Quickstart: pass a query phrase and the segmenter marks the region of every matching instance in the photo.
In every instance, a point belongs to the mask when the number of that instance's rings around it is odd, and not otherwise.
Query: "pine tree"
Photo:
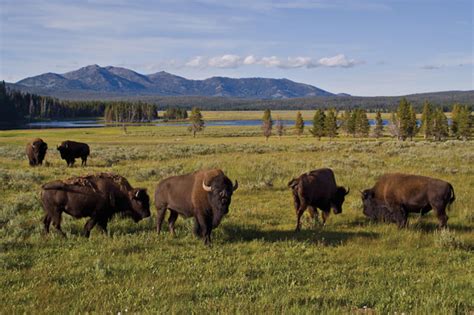
[[[454,104],[452,107],[452,112],[450,129],[452,136],[457,137],[458,137],[458,121],[459,117],[458,117],[462,109],[460,104]]]
[[[383,128],[384,130],[382,115],[381,117],[381,112],[379,109],[376,113],[375,121],[374,136],[376,138],[380,138],[383,134]]]
[[[300,111],[298,111],[297,114],[295,124],[295,133],[296,133],[298,137],[302,135],[304,131],[304,121],[302,115]]]
[[[282,121],[281,117],[277,117],[276,128],[276,132],[280,139],[283,134],[284,134],[285,130],[285,126],[283,120]]]
[[[357,110],[353,110],[355,111],[350,112],[350,116],[348,120],[347,121],[347,130],[348,134],[352,134],[353,137],[357,136],[356,135],[356,128],[357,114]]]
[[[201,132],[204,128],[205,124],[200,109],[196,107],[193,107],[191,112],[190,119],[191,125],[188,129],[193,135],[193,137],[195,137],[197,132]]]
[[[443,139],[448,136],[448,125],[447,118],[441,108],[437,108],[434,113],[433,118],[433,126],[432,130],[434,138],[439,141]]]
[[[399,104],[396,115],[397,115],[398,122],[399,128],[399,139],[403,140],[403,141],[407,139],[410,135],[412,123],[412,115],[410,109],[411,105],[410,104],[406,99],[407,98],[402,98]]]
[[[333,138],[337,136],[337,113],[335,109],[330,109],[332,110],[329,110],[324,122],[325,132],[328,137]]]
[[[314,137],[318,137],[320,141],[321,137],[325,135],[325,130],[324,126],[326,118],[324,111],[320,109],[317,109],[313,118],[313,128],[309,130]]]
[[[343,131],[347,134],[351,134],[351,132],[349,130],[349,122],[351,118],[351,112],[348,110],[344,110],[344,111],[341,118],[341,127]]]
[[[271,112],[270,109],[266,109],[264,112],[264,114],[262,120],[262,126],[263,134],[265,137],[268,142],[268,139],[271,135],[273,125],[273,121],[271,116]]]
[[[363,109],[357,109],[355,115],[356,119],[355,124],[355,130],[357,134],[363,137],[367,137],[369,133],[370,127],[370,126],[366,111]]]
[[[471,114],[471,109],[467,106],[459,106],[458,111],[456,115],[456,123],[457,125],[455,137],[465,140],[469,139],[471,137],[473,125],[473,118],[474,118]],[[452,123],[454,123],[454,115],[452,119]]]
[[[418,131],[418,127],[417,122],[416,113],[413,107],[410,104],[409,108],[410,120],[409,119],[407,134],[410,138],[411,141],[415,135],[416,135]]]
[[[430,103],[426,101],[424,104],[421,119],[421,125],[420,129],[425,139],[426,139],[432,136],[433,115],[433,111],[432,107]]]

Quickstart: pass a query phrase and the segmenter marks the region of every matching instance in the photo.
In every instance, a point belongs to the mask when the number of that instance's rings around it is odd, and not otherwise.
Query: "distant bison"
[[[67,213],[76,218],[90,217],[84,228],[85,237],[89,237],[91,229],[97,224],[105,231],[109,220],[117,213],[121,213],[132,218],[136,223],[142,219],[150,216],[150,208],[149,198],[146,189],[138,188],[133,188],[125,178],[121,176],[107,173],[100,173],[100,174],[77,177],[62,181],[59,180],[48,183],[42,186],[41,198],[43,207],[46,214],[43,220],[45,231],[49,233],[49,227],[51,222],[62,235],[65,235],[61,229],[61,222],[62,212]]]
[[[75,158],[82,158],[82,166],[85,166],[87,163],[87,159],[90,153],[89,147],[87,144],[68,140],[61,143],[57,148],[60,153],[62,159],[66,161],[68,166],[73,166],[75,162]]]
[[[454,202],[455,198],[454,190],[452,185],[445,181],[433,178],[422,176],[397,173],[392,173],[381,176],[373,188],[362,191],[362,199],[364,207],[364,214],[369,217],[376,219],[381,216],[389,216],[391,221],[397,223],[399,227],[406,227],[409,213],[419,213],[422,215],[434,209],[438,218],[440,227],[446,227],[448,219],[446,212],[446,208]]]
[[[167,209],[170,209],[169,224],[170,233],[174,236],[174,224],[179,214],[185,217],[194,217],[194,233],[198,236],[203,238],[206,245],[210,245],[212,229],[218,226],[224,215],[228,213],[232,195],[238,187],[237,180],[234,186],[230,180],[220,169],[214,169],[210,170],[202,170],[189,174],[178,176],[170,177],[161,181],[157,186],[155,192],[155,203],[158,215],[157,220],[157,232],[160,233],[163,220]]]
[[[327,168],[322,168],[301,175],[297,178],[292,179],[288,184],[292,191],[297,218],[296,231],[299,231],[301,227],[301,217],[308,206],[310,209],[312,216],[317,215],[317,208],[322,209],[322,219],[324,224],[329,216],[331,208],[332,208],[335,214],[341,213],[345,197],[350,191],[341,186],[337,186],[336,183],[334,174],[332,170]]]
[[[27,144],[26,149],[26,154],[29,160],[30,167],[31,166],[43,165],[42,164],[48,148],[47,144],[43,140],[39,138],[36,138]]]

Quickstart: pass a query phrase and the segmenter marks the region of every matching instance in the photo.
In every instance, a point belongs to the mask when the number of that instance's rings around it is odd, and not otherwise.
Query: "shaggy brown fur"
[[[36,138],[29,142],[26,146],[26,154],[28,158],[30,166],[33,166],[42,165],[44,158],[48,148],[47,144],[41,139],[40,138]]]

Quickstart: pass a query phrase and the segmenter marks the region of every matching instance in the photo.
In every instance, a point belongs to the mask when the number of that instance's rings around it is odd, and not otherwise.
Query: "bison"
[[[84,230],[84,236],[89,237],[91,229],[97,224],[106,232],[108,222],[115,214],[120,213],[131,217],[136,223],[142,219],[150,216],[150,204],[148,195],[146,189],[140,188],[133,188],[125,178],[118,175],[106,173],[95,174],[82,177],[76,177],[61,181],[59,180],[42,185],[41,199],[45,214],[43,221],[46,233],[49,233],[50,222],[64,237],[65,235],[61,228],[61,219],[63,211],[76,218],[90,217],[85,225]]]
[[[27,144],[26,149],[26,154],[29,160],[30,167],[31,166],[43,165],[42,164],[48,148],[47,144],[43,140],[39,138],[36,138]]]
[[[211,241],[211,231],[218,226],[224,215],[228,213],[232,195],[234,191],[238,188],[238,181],[233,185],[230,179],[220,169],[213,169],[211,170],[202,170],[189,174],[170,177],[163,180],[157,185],[155,192],[155,203],[157,211],[157,232],[160,233],[163,220],[167,209],[171,211],[168,219],[170,234],[175,235],[174,224],[179,214],[185,218],[194,217],[194,231],[195,235],[204,239],[204,244],[210,245]]]
[[[365,215],[370,217],[377,218],[376,213],[381,213],[380,211],[391,211],[392,221],[396,222],[400,228],[407,225],[409,213],[419,213],[422,215],[434,209],[438,218],[440,227],[446,227],[448,219],[445,209],[455,201],[455,195],[453,187],[450,183],[443,180],[422,176],[398,173],[390,173],[380,177],[373,188],[364,190],[361,194]]]
[[[66,161],[68,166],[72,167],[75,162],[75,158],[82,158],[82,166],[87,165],[87,157],[89,156],[90,152],[89,146],[87,144],[68,140],[61,143],[57,148],[60,153],[62,159]]]
[[[335,177],[333,171],[328,168],[322,168],[301,175],[297,178],[292,179],[288,184],[292,191],[297,218],[296,231],[301,230],[301,217],[306,209],[309,207],[311,216],[317,215],[317,208],[322,209],[322,219],[324,225],[329,215],[332,207],[334,214],[340,214],[342,211],[342,206],[345,200],[345,196],[349,193],[350,189],[345,189],[344,187],[336,185]]]

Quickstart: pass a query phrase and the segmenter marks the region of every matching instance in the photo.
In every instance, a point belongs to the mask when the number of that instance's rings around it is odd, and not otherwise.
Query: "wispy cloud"
[[[225,54],[225,55],[208,58],[197,56],[192,58],[185,63],[185,66],[193,67],[236,68],[242,66],[260,65],[269,68],[276,68],[287,69],[304,68],[331,67],[350,68],[364,63],[364,61],[347,58],[344,54],[339,54],[334,56],[317,59],[302,56],[282,58],[275,56],[266,56],[258,58],[253,55],[243,56],[232,54]]]

